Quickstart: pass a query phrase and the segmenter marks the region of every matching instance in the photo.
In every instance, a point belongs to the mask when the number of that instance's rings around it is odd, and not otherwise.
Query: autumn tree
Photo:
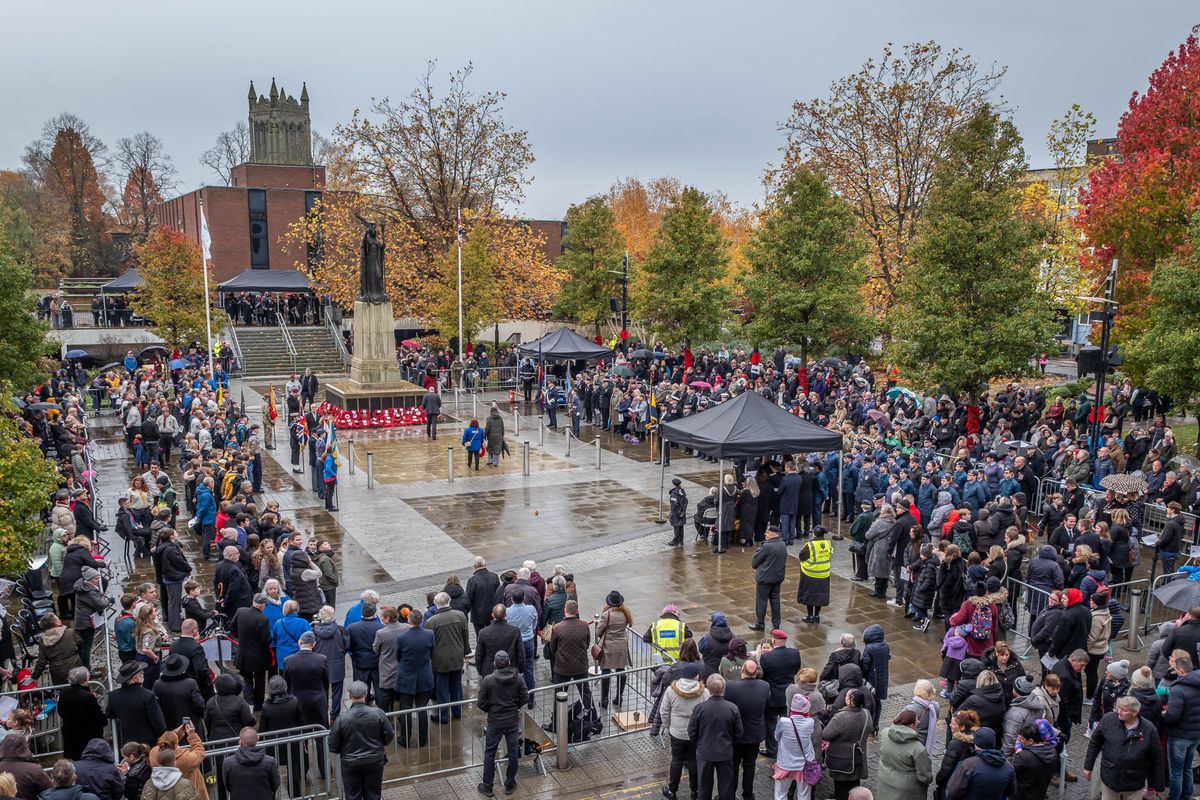
[[[870,302],[883,312],[892,306],[908,256],[908,248],[926,204],[935,163],[945,152],[949,134],[992,96],[1004,74],[1003,68],[981,68],[969,55],[957,49],[946,50],[933,41],[906,45],[898,55],[889,43],[879,59],[869,59],[858,72],[833,81],[827,97],[796,103],[785,127],[788,138],[781,172],[784,176],[806,162],[826,176],[834,192],[847,200],[859,220],[870,243]]]
[[[535,264],[543,260],[543,242],[524,225],[497,217],[473,214],[465,218],[466,236],[462,252],[463,331],[466,340],[473,340],[482,327],[506,319],[547,319],[552,311],[554,298],[560,289],[564,272],[548,266],[541,270],[528,270],[520,265]],[[457,245],[448,249],[440,259],[439,270],[448,277],[446,281],[429,287],[434,302],[432,313],[441,334],[448,339],[458,334]],[[543,280],[542,274],[554,275],[554,280]]]
[[[729,313],[730,290],[725,280],[729,258],[726,244],[705,194],[691,186],[683,190],[673,205],[666,211],[643,264],[644,279],[635,295],[636,313],[653,332],[672,343],[689,343],[717,337]]]
[[[459,210],[498,212],[518,205],[529,182],[527,170],[534,159],[525,131],[514,129],[503,117],[505,94],[497,91],[475,92],[467,86],[473,70],[471,64],[450,75],[444,96],[434,87],[435,62],[430,62],[418,85],[406,98],[396,101],[385,98],[373,100],[367,114],[358,109],[349,123],[335,127],[334,138],[346,147],[361,191],[373,195],[390,220],[403,221],[428,261],[437,260],[453,240],[456,216]]]
[[[168,346],[185,349],[194,341],[206,341],[205,289],[202,254],[199,246],[174,229],[158,226],[135,250],[145,281],[132,298],[131,305],[137,314],[151,322],[157,334],[165,340]]]
[[[1123,368],[1139,384],[1155,389],[1161,394],[1169,396],[1180,410],[1196,414],[1200,408],[1200,290],[1200,215],[1199,211],[1193,215],[1189,231],[1189,246],[1186,251],[1162,261],[1155,268],[1149,282],[1149,300],[1142,312],[1143,326],[1139,333],[1126,343],[1123,349],[1125,361]]]
[[[164,194],[169,193],[175,188],[177,171],[161,140],[149,132],[142,131],[131,137],[123,137],[116,142],[114,161],[124,179],[124,186],[118,210],[118,219],[138,240],[144,240],[154,226],[157,206],[162,203]]]
[[[677,200],[683,189],[683,185],[677,178],[666,176],[643,182],[634,176],[615,182],[608,191],[608,204],[614,215],[615,225],[629,249],[632,260],[640,264],[649,251],[667,209]]]
[[[0,381],[0,571],[9,574],[23,573],[28,568],[30,559],[44,540],[45,526],[40,516],[47,504],[47,499],[58,486],[58,471],[54,462],[46,458],[33,438],[30,426],[17,412],[11,400],[14,384]]]
[[[811,352],[821,353],[833,343],[850,347],[868,339],[873,325],[865,313],[860,292],[866,277],[865,255],[868,249],[849,204],[833,194],[821,176],[806,167],[798,167],[771,195],[760,226],[745,248],[750,270],[741,283],[752,317],[748,327],[756,344],[798,344],[802,363],[807,364]]]
[[[1054,328],[1047,298],[1037,293],[1039,229],[1018,214],[1019,182],[1026,168],[1021,139],[1013,123],[985,104],[951,134],[946,151],[935,166],[928,203],[910,249],[910,261],[897,288],[897,301],[886,320],[893,338],[888,353],[907,373],[921,376],[927,386],[942,386],[953,395],[976,392],[992,378],[1019,373],[1028,368],[1032,354],[1048,349]]]
[[[28,267],[18,264],[13,256],[12,246],[0,231],[0,376],[18,387],[26,387],[42,381],[47,373],[47,365],[41,362],[46,350],[45,326],[36,319],[32,289],[32,274]]]
[[[616,218],[604,197],[593,197],[580,204],[571,206],[566,213],[567,234],[564,240],[564,251],[556,265],[566,273],[566,281],[558,297],[557,314],[594,327],[596,335],[600,334],[602,323],[610,319],[611,313],[609,299],[621,295],[619,279],[625,250],[625,242],[616,226]]]
[[[63,201],[52,193],[44,191],[40,181],[27,171],[0,171],[0,236],[7,244],[10,255],[17,265],[30,270],[39,286],[51,285],[57,278],[68,273],[70,269],[70,229]]]
[[[250,156],[250,142],[248,124],[244,121],[238,120],[232,129],[219,133],[215,145],[201,155],[199,162],[210,169],[215,174],[222,185],[230,185],[232,181],[232,168],[248,161]]]
[[[1083,268],[1084,239],[1074,220],[1078,207],[1078,193],[1094,163],[1087,157],[1086,146],[1094,134],[1095,122],[1093,115],[1075,104],[1061,117],[1052,121],[1046,142],[1052,161],[1051,168],[1037,172],[1034,179],[1024,183],[1019,212],[1028,220],[1040,226],[1043,232],[1038,291],[1046,296],[1056,308],[1072,312],[1082,310],[1082,303],[1078,298],[1089,293],[1093,281]]]
[[[113,272],[113,248],[107,232],[104,210],[106,199],[98,166],[105,163],[107,148],[81,119],[66,112],[46,122],[40,137],[26,148],[25,160],[40,189],[49,193],[57,201],[56,205],[65,216],[64,226],[69,232],[69,256],[72,274],[78,277],[102,275]]]
[[[317,287],[345,306],[357,297],[359,248],[363,219],[383,221],[388,258],[385,278],[389,296],[399,314],[421,317],[433,314],[442,288],[456,284],[454,271],[446,272],[445,254],[454,248],[459,208],[473,227],[488,226],[490,249],[502,241],[509,254],[495,278],[509,282],[500,288],[510,307],[532,307],[541,319],[551,312],[553,294],[561,284],[561,274],[546,262],[541,250],[542,240],[530,228],[505,215],[505,209],[519,202],[528,179],[524,172],[533,159],[524,132],[512,129],[503,119],[503,92],[475,93],[466,86],[470,67],[453,74],[444,96],[434,89],[432,63],[415,91],[402,101],[375,100],[368,115],[357,111],[351,123],[336,127],[332,141],[323,146],[328,181],[321,201],[310,215],[291,226],[285,239],[312,247],[319,253],[311,269]]]
[[[1113,258],[1119,259],[1118,298],[1123,310],[1117,325],[1118,338],[1138,328],[1151,274],[1160,261],[1192,246],[1188,236],[1188,223],[1200,203],[1196,188],[1200,183],[1200,102],[1195,89],[1200,82],[1200,42],[1195,28],[1186,41],[1155,70],[1144,93],[1134,93],[1117,129],[1116,149],[1120,157],[1106,160],[1092,171],[1080,199],[1079,224],[1093,250],[1086,262],[1097,282],[1106,273]]]

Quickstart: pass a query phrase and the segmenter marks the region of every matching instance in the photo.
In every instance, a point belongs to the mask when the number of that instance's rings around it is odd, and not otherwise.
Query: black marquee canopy
[[[700,413],[662,424],[661,433],[666,441],[683,445],[720,459],[738,459],[780,453],[841,451],[843,442],[841,434],[824,428],[785,411],[755,392],[747,391],[730,400]]]
[[[613,356],[613,350],[588,340],[569,328],[561,328],[533,341],[519,345],[518,349],[521,356],[540,357],[547,360],[594,360]]]

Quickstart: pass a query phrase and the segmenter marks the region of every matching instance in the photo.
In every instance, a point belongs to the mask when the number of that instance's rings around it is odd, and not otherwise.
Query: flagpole
[[[215,382],[215,374],[213,356],[210,308],[210,302],[208,268],[208,263],[210,256],[210,244],[211,240],[203,210],[203,201],[202,197],[199,201],[201,224],[202,254],[207,344],[208,362],[210,373],[210,378]]]
[[[462,239],[461,208],[457,212],[456,222],[457,262],[457,290],[458,312],[458,354],[460,363],[463,363],[463,310],[462,287]]]

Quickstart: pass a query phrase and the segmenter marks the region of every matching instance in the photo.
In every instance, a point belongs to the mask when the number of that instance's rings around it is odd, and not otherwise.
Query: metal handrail
[[[297,361],[298,353],[285,321],[281,313],[276,311],[275,315],[277,323],[281,331],[283,340],[288,352],[289,357],[291,361],[293,371],[297,370]]]
[[[231,324],[227,328],[229,335],[229,342],[233,351],[237,366],[237,370],[231,370],[234,374],[239,375],[243,374],[243,365],[242,350],[238,339],[235,325]]]
[[[339,328],[335,325],[331,311],[332,306],[326,306],[322,308],[327,329],[335,343],[344,368],[348,369],[350,364],[350,355],[347,349]]]

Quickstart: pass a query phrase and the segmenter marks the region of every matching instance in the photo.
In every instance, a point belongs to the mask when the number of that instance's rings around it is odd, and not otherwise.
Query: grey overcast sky
[[[833,79],[853,71],[887,42],[936,41],[1009,68],[1002,90],[1024,137],[1032,166],[1044,166],[1046,126],[1076,101],[1097,115],[1099,135],[1111,135],[1133,91],[1144,89],[1149,75],[1200,19],[1200,7],[1184,0],[992,0],[841,0],[822,2],[747,0],[630,0],[471,2],[256,0],[150,0],[26,2],[7,1],[0,30],[0,168],[18,168],[23,150],[50,116],[68,110],[82,117],[105,142],[146,129],[163,139],[179,170],[183,189],[213,181],[197,160],[220,131],[245,118],[248,81],[265,93],[273,76],[292,94],[307,81],[315,129],[325,133],[375,96],[400,97],[411,89],[428,59],[437,59],[443,72],[474,62],[473,88],[506,91],[508,122],[528,131],[537,158],[521,216],[559,219],[569,204],[604,190],[619,177],[672,175],[746,205],[759,199],[762,168],[776,159],[792,101],[822,96]]]

